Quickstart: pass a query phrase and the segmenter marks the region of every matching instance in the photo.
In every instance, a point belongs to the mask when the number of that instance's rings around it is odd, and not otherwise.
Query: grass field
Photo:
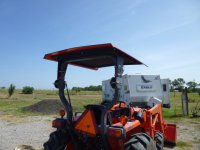
[[[176,92],[176,93],[171,92],[170,95],[171,108],[169,109],[163,108],[164,116],[166,118],[170,119],[170,118],[174,119],[178,119],[178,118],[182,117],[182,109],[181,94],[180,92]],[[192,113],[191,111],[196,107],[198,101],[200,101],[200,97],[198,93],[188,93],[188,98],[189,104],[188,102],[189,113],[189,117],[191,117]],[[200,103],[199,106],[200,108]]]
[[[55,89],[55,91],[49,90],[35,90],[33,94],[23,94],[22,95],[21,90],[16,90],[14,94],[13,94],[11,98],[8,98],[7,90],[5,89],[1,89],[0,92],[0,111],[6,114],[18,116],[34,115],[38,115],[38,113],[34,113],[23,111],[22,110],[23,107],[29,106],[42,100],[49,99],[55,100],[59,100],[58,93]],[[74,106],[75,111],[81,111],[83,110],[85,105],[90,104],[100,103],[101,101],[101,92],[85,91],[83,91],[76,93],[74,91],[70,93],[70,97],[72,102],[73,108]],[[169,109],[163,108],[164,116],[166,118],[171,119],[169,118],[176,119],[181,118],[182,114],[181,97],[181,93],[179,92],[175,92],[177,93],[170,93],[171,101],[171,108]],[[191,111],[196,105],[197,101],[200,101],[200,97],[198,93],[190,93],[188,94],[189,102],[189,112],[191,117]],[[199,106],[200,108],[200,103]]]
[[[199,136],[200,126],[200,117],[196,118],[192,118],[191,111],[196,105],[199,100],[200,102],[200,97],[198,93],[188,93],[189,103],[189,110],[190,116],[183,116],[182,114],[181,97],[181,93],[178,92],[174,93],[170,93],[171,101],[171,109],[163,108],[164,118],[169,122],[177,124],[178,134],[178,140],[176,146],[181,149],[192,149],[199,145],[200,140]],[[19,121],[28,116],[49,115],[53,114],[43,114],[36,111],[26,111],[22,108],[27,107],[31,107],[42,102],[46,100],[50,100],[52,102],[56,102],[56,107],[59,102],[59,98],[57,92],[58,91],[46,90],[35,90],[33,94],[21,94],[21,90],[16,90],[14,94],[11,98],[8,98],[7,90],[1,88],[0,93],[0,119],[3,119],[7,121],[16,122],[21,122]],[[101,102],[101,92],[97,92],[83,91],[77,93],[73,91],[70,95],[74,111],[83,111],[85,105],[89,104],[96,103],[96,104]],[[44,109],[53,109],[55,105],[51,103],[50,107],[48,103],[45,102]],[[54,109],[53,116],[58,116],[59,107]],[[200,109],[200,103],[199,106]]]
[[[8,94],[6,89],[1,89],[0,92],[0,112],[9,115],[19,116],[21,117],[29,115],[42,115],[39,113],[23,111],[23,109],[24,107],[32,105],[39,102],[43,100],[55,100],[59,101],[58,91],[46,90],[35,90],[33,94],[23,94],[22,95],[21,90],[16,90],[14,94],[9,98],[8,99]],[[84,108],[84,106],[90,103],[100,103],[101,99],[101,92],[86,91],[82,91],[77,93],[73,92],[71,92],[70,97],[75,111],[82,111]]]

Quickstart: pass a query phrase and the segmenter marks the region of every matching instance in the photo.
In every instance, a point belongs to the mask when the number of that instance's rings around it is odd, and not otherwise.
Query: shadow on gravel
[[[175,143],[165,142],[164,145],[164,147],[171,148],[173,148],[177,145]]]

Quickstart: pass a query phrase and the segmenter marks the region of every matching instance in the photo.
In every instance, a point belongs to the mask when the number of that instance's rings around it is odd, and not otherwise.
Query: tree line
[[[102,90],[102,86],[100,85],[95,86],[93,85],[89,85],[91,86],[81,87],[72,87],[72,90],[75,91],[101,91]]]
[[[173,81],[170,80],[171,91],[176,90],[178,90],[180,93],[186,86],[188,90],[188,92],[200,92],[200,88],[196,88],[199,86],[200,86],[200,83],[198,83],[194,81],[184,82],[186,81],[182,78],[176,78],[178,79],[174,79]]]
[[[194,82],[196,81],[191,81],[187,82],[182,78],[176,78],[178,79],[170,80],[170,83],[171,91],[178,90],[180,93],[186,86],[188,90],[188,92],[200,92],[200,88],[196,88],[199,86],[200,86],[200,83]],[[85,87],[72,87],[72,90],[77,92],[80,91],[100,91],[102,90],[102,86],[100,85],[96,86],[92,85]]]
[[[199,86],[200,86],[200,83],[194,82],[196,81],[191,81],[187,82],[182,78],[179,78],[175,79],[172,81],[171,79],[170,82],[171,91],[178,90],[180,93],[186,86],[188,90],[188,92],[200,92],[200,88],[196,88]],[[100,91],[102,90],[102,86],[100,85],[96,86],[92,85],[85,87],[72,87],[72,90],[75,91]]]
[[[191,81],[187,82],[182,78],[178,78],[173,80],[170,80],[170,83],[171,91],[178,90],[180,93],[186,86],[188,90],[188,92],[196,92],[200,93],[200,88],[197,86],[200,86],[200,83],[194,82],[196,81]],[[91,86],[81,87],[72,87],[71,91],[72,90],[77,92],[82,91],[100,91],[102,90],[102,86],[100,85],[94,86],[96,85],[89,85]],[[24,86],[26,87],[23,87],[22,93],[25,94],[32,94],[34,90],[34,88],[29,86]],[[15,90],[15,86],[11,84],[9,88],[8,87],[8,91],[9,97],[13,94]],[[5,89],[5,87],[1,87],[1,89]]]

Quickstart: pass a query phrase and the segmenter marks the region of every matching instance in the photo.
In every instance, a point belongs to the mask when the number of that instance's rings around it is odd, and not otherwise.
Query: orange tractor
[[[151,104],[153,105],[139,108],[131,103],[128,104],[123,101],[120,96],[120,84],[119,79],[123,73],[123,65],[138,65],[143,63],[110,44],[101,44],[99,45],[95,45],[72,48],[52,53],[46,54],[43,58],[50,60],[57,61],[58,63],[57,79],[55,82],[55,87],[59,89],[59,96],[65,109],[60,111],[61,118],[57,118],[52,122],[52,126],[57,130],[50,134],[49,140],[44,145],[44,150],[151,150],[162,150],[165,142],[176,143],[176,124],[166,124],[163,119],[162,112],[162,108],[161,104]],[[73,113],[73,109],[71,103],[68,90],[68,98],[66,98],[64,93],[66,85],[65,76],[68,64],[91,69],[96,70],[103,67],[114,66],[115,70],[114,78],[113,76],[110,81],[111,86],[115,92],[112,101],[104,101],[100,104],[95,105],[93,104],[86,105],[83,113]]]

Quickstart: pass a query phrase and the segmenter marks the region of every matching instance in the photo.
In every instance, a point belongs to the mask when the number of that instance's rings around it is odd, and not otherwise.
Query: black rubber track
[[[63,129],[60,129],[56,131],[51,133],[49,139],[46,143],[43,144],[44,150],[64,150],[65,146],[66,147],[68,140],[69,142],[69,137],[67,131]]]
[[[163,150],[164,144],[164,138],[162,133],[160,132],[156,132],[154,140],[155,140],[156,144],[157,150]]]
[[[130,140],[124,144],[124,150],[156,150],[156,146],[154,141],[151,137],[144,133],[136,133],[138,134],[134,134]]]

